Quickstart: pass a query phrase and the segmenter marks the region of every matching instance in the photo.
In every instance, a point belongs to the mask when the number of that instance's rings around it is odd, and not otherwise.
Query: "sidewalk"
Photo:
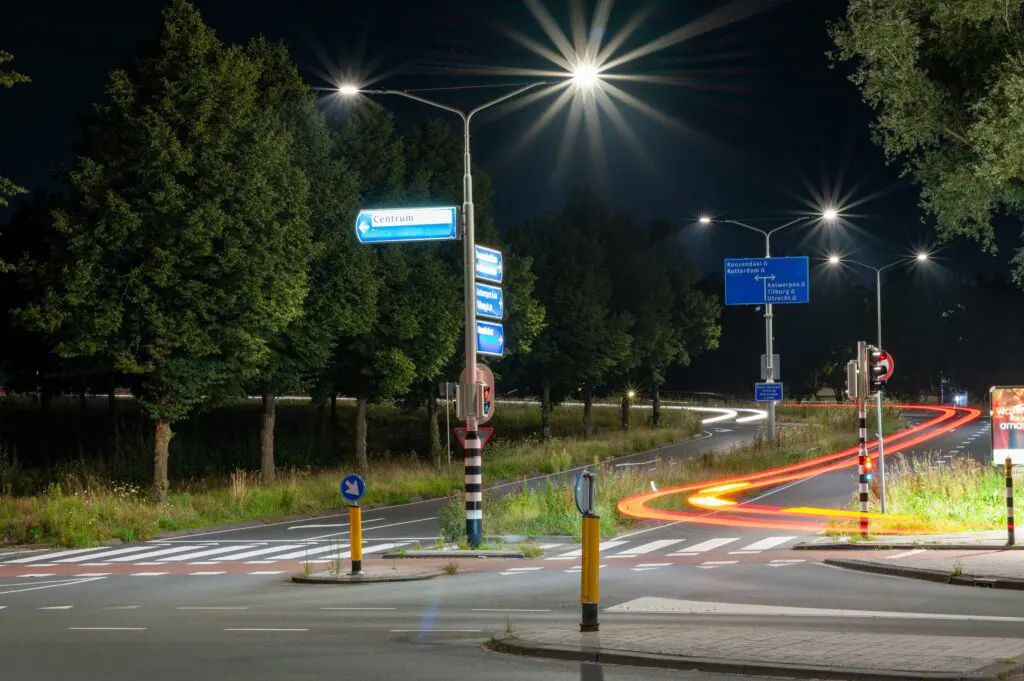
[[[1003,549],[971,548],[961,548],[957,550],[936,550],[916,548],[892,555],[881,557],[871,550],[853,553],[847,558],[828,558],[823,562],[834,566],[863,571],[961,585],[985,586],[995,588],[1024,589],[1024,551]]]
[[[859,540],[851,541],[845,538],[836,540],[824,537],[795,546],[796,550],[857,550],[899,548],[923,548],[953,550],[965,548],[984,547],[996,549],[1024,550],[1024,545],[1006,546],[1007,534],[1004,529],[984,532],[971,532],[947,534],[907,535],[886,535],[863,541]]]
[[[495,651],[531,656],[683,670],[847,680],[998,679],[1024,679],[1024,639],[872,634],[753,626],[713,626],[704,624],[632,625],[604,622],[600,632],[582,634],[570,626],[528,628],[488,644]]]

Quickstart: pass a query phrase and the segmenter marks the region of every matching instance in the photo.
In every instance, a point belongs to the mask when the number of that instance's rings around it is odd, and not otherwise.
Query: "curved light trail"
[[[820,531],[824,521],[856,521],[863,516],[859,511],[804,507],[781,507],[734,501],[730,496],[793,482],[858,465],[858,446],[849,448],[797,463],[739,476],[670,487],[620,500],[617,508],[621,514],[637,519],[695,523],[725,526]],[[934,412],[936,416],[886,437],[886,452],[893,453],[939,436],[978,418],[981,412],[977,409],[923,405],[896,405],[897,408]],[[866,517],[873,522],[884,522],[884,531],[888,533],[921,532],[921,527],[912,525],[914,517],[868,513]],[[685,501],[697,511],[681,511],[651,508],[649,504],[658,499],[679,494],[690,494]],[[833,408],[844,405],[805,404],[797,407]],[[877,447],[877,439],[868,443],[869,449]],[[868,453],[870,459],[878,458],[876,451]]]

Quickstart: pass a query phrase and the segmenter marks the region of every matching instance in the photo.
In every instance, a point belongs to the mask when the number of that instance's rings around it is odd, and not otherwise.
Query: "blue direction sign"
[[[354,503],[359,501],[365,495],[366,487],[364,480],[359,475],[351,474],[343,479],[340,486],[340,493],[345,500]]]
[[[760,402],[781,402],[783,399],[783,383],[755,383],[755,401]]]
[[[798,303],[809,303],[809,266],[807,257],[783,257],[779,258],[759,258],[725,259],[725,291],[726,305],[752,305]]]
[[[356,233],[360,243],[380,243],[437,240],[452,240],[458,238],[456,207],[435,208],[383,209],[377,210],[361,210],[356,219]]]
[[[484,281],[501,284],[503,280],[503,257],[500,251],[477,245],[475,247],[476,278]]]
[[[505,342],[503,327],[501,324],[477,320],[477,353],[486,355],[503,356]]]
[[[476,315],[499,320],[504,319],[503,291],[500,287],[492,286],[478,282],[475,283],[476,295]]]

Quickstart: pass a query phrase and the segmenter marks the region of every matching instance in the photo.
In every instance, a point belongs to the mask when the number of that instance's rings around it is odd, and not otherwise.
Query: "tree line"
[[[371,403],[396,400],[426,407],[430,455],[441,461],[435,385],[461,371],[462,313],[461,243],[365,247],[355,240],[353,222],[360,207],[458,204],[461,196],[461,142],[446,123],[433,120],[398,132],[390,114],[376,104],[361,103],[338,130],[329,125],[284,45],[257,38],[244,45],[223,43],[187,0],[173,0],[163,13],[159,34],[128,67],[111,72],[103,99],[82,119],[73,162],[59,173],[61,190],[21,204],[1,234],[0,257],[12,265],[1,275],[0,338],[9,390],[40,393],[43,401],[61,392],[113,394],[114,386],[129,386],[153,426],[154,498],[166,499],[173,425],[195,411],[255,393],[262,396],[261,480],[273,483],[276,395],[309,390],[317,404],[343,393],[356,398],[356,465],[367,467],[366,410]],[[506,251],[507,356],[494,365],[503,386],[542,394],[545,424],[553,405],[573,394],[584,399],[586,432],[595,391],[644,385],[656,398],[668,368],[718,345],[718,299],[697,289],[671,224],[632,225],[587,190],[575,190],[564,208],[499,234],[491,210],[493,189],[486,173],[474,169],[478,241]]]

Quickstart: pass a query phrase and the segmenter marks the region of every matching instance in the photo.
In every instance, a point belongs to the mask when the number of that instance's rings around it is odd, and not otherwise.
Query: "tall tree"
[[[276,395],[283,391],[306,390],[327,365],[339,337],[369,333],[375,311],[377,287],[372,268],[372,254],[358,246],[352,228],[358,208],[358,177],[340,156],[338,137],[329,130],[313,95],[299,75],[284,45],[259,39],[249,45],[248,54],[261,67],[258,105],[280,117],[281,122],[290,132],[293,163],[303,171],[309,184],[308,207],[314,254],[309,264],[309,290],[301,316],[294,319],[273,341],[267,365],[256,382],[264,403],[261,427],[261,482],[269,484],[275,480],[274,437]]]
[[[831,55],[835,61],[852,61],[856,66],[851,78],[876,113],[875,136],[890,161],[901,163],[905,173],[921,186],[921,207],[935,220],[940,237],[963,235],[980,241],[987,250],[996,250],[992,216],[1000,211],[1020,218],[1024,212],[1024,153],[1019,142],[1024,135],[1024,2],[1020,0],[974,0],[958,2],[943,0],[850,0],[845,20],[830,27],[837,48]],[[1013,261],[1017,283],[1024,283],[1024,250],[1018,249]]]
[[[0,208],[8,206],[8,197],[25,193],[25,189],[15,184],[6,178],[0,176]],[[10,88],[18,84],[31,82],[29,77],[23,74],[13,71],[0,70],[0,87],[6,88]],[[13,59],[13,55],[0,49],[0,65],[7,63]]]
[[[171,426],[220,386],[253,379],[267,363],[272,342],[301,312],[308,285],[308,262],[311,255],[307,179],[292,161],[290,132],[277,114],[259,106],[261,68],[239,48],[223,46],[187,0],[173,0],[164,12],[159,40],[128,70],[112,71],[104,99],[84,129],[77,159],[68,179],[68,200],[54,215],[55,242],[53,264],[61,275],[23,315],[25,321],[58,336],[57,352],[63,357],[103,357],[120,371],[141,377],[140,405],[155,423],[154,497],[166,500]]]

